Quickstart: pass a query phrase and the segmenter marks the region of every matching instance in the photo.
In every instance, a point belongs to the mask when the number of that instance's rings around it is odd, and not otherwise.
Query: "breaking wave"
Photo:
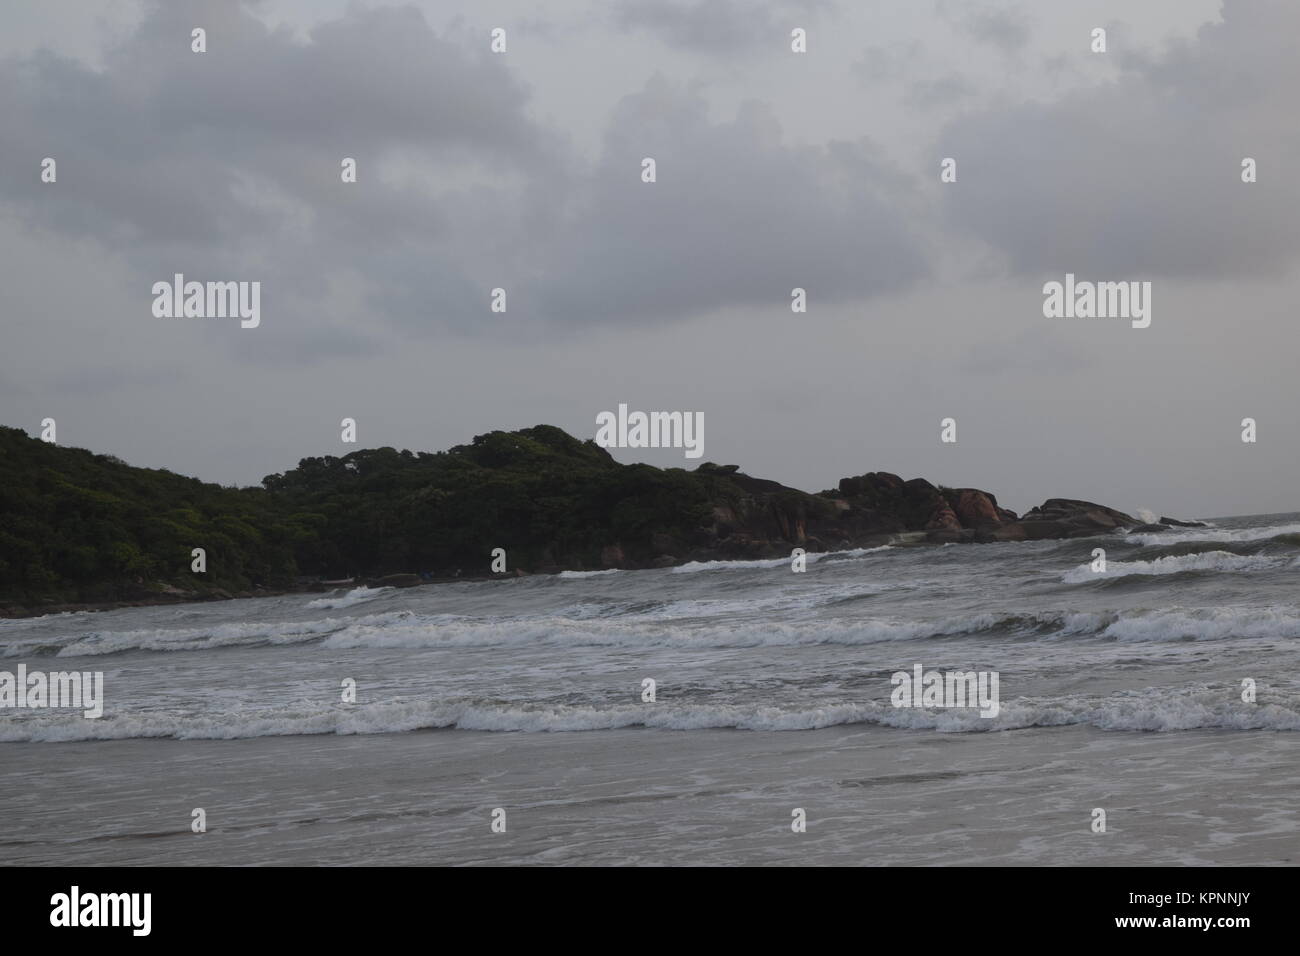
[[[654,705],[552,706],[489,701],[436,701],[409,698],[352,707],[304,702],[210,717],[148,713],[126,716],[107,714],[98,720],[43,714],[0,724],[0,741],[37,741],[48,742],[164,737],[183,739],[235,739],[272,736],[328,734],[378,734],[440,729],[489,732],[578,732],[642,727],[681,731],[724,729],[759,731],[800,731],[855,724],[872,724],[894,729],[965,733],[1086,724],[1103,730],[1163,732],[1212,729],[1300,731],[1300,694],[1273,688],[1266,704],[1243,704],[1235,687],[1199,687],[1129,691],[1102,697],[1081,695],[1003,700],[999,715],[986,719],[974,708],[944,710],[891,707],[886,696],[878,701],[828,701],[815,706],[660,702]]]
[[[1300,611],[1290,607],[1229,607],[1083,611],[989,612],[914,619],[891,617],[812,617],[773,620],[765,614],[748,619],[734,616],[729,602],[718,607],[703,601],[698,607],[646,607],[647,613],[628,619],[595,615],[595,606],[582,617],[473,618],[456,615],[396,611],[351,618],[327,618],[315,621],[227,623],[205,627],[89,632],[60,643],[22,641],[4,645],[4,658],[97,656],[133,651],[168,652],[316,642],[329,649],[383,648],[399,649],[509,646],[715,648],[815,645],[866,645],[887,642],[989,635],[1045,640],[1078,637],[1123,641],[1162,641],[1300,637]],[[614,614],[635,610],[635,606],[610,609]]]
[[[1077,584],[1140,575],[1164,575],[1188,572],[1239,572],[1274,569],[1290,563],[1289,559],[1256,555],[1239,555],[1225,551],[1211,551],[1161,557],[1148,561],[1107,561],[1106,571],[1093,571],[1090,563],[1069,570],[1062,578],[1064,584]]]
[[[342,609],[373,600],[396,589],[388,587],[382,587],[374,589],[363,586],[351,590],[342,595],[337,595],[310,601],[305,605],[309,609]]]
[[[1184,529],[1168,532],[1146,532],[1127,535],[1124,540],[1128,543],[1135,543],[1148,546],[1162,546],[1189,542],[1226,543],[1256,541],[1278,538],[1300,534],[1300,524],[1292,524],[1269,526],[1232,530],[1207,528]]]

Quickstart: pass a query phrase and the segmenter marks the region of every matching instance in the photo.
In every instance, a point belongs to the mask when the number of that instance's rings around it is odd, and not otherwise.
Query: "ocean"
[[[1300,861],[1295,798],[1300,778],[1300,514],[1211,519],[1211,527],[1032,543],[888,546],[809,556],[806,572],[793,573],[790,560],[724,561],[655,570],[580,573],[64,614],[0,622],[0,670],[103,672],[103,717],[89,720],[73,709],[0,709],[0,857],[10,864],[959,864],[1285,864]],[[894,707],[892,674],[923,670],[996,672],[1000,700],[995,717],[972,707]],[[1105,548],[1106,571],[1093,571],[1094,548]]]

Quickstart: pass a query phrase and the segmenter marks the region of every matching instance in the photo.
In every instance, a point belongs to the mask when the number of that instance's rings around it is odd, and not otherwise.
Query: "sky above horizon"
[[[1300,248],[1300,125],[1295,121],[1300,4],[1286,0],[1080,0],[1050,5],[1011,0],[639,0],[463,3],[9,0],[0,13],[0,420],[38,435],[44,417],[57,420],[58,442],[227,484],[253,484],[306,458],[380,446],[439,451],[487,431],[548,423],[590,439],[601,411],[629,408],[703,413],[704,458],[687,460],[680,449],[610,449],[618,460],[691,468],[706,459],[814,492],[869,470],[988,490],[1017,512],[1056,496],[1181,517],[1300,511],[1295,316]],[[155,318],[151,286],[179,272],[189,279],[261,282],[261,321]],[[1070,273],[1082,280],[1151,282],[1151,320],[1044,317],[1043,286]],[[358,444],[340,442],[342,418],[356,419]],[[808,312],[791,312],[792,288],[807,289]],[[357,159],[357,183],[341,182],[342,158]],[[941,419],[957,420],[957,442],[940,442]],[[940,182],[942,158],[957,160],[957,182]],[[42,158],[57,159],[57,182],[41,182]],[[1242,183],[1242,158],[1257,160],[1258,182]],[[807,53],[790,51],[793,28],[807,30]],[[191,52],[192,28],[207,30],[207,52]],[[642,157],[656,158],[656,182],[641,182]],[[506,313],[488,308],[495,287],[507,289]],[[506,29],[506,53],[489,50],[494,27]],[[1093,28],[1106,28],[1107,52],[1091,51]],[[1258,441],[1241,442],[1246,417],[1257,420]]]

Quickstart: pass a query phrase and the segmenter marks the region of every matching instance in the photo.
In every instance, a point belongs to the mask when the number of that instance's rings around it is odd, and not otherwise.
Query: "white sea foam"
[[[792,559],[788,556],[770,559],[701,561],[690,562],[671,568],[671,572],[680,574],[705,572],[789,567]],[[882,545],[877,547],[825,552],[810,552],[806,554],[807,563],[811,564],[829,558],[855,558],[891,549],[891,545]]]
[[[331,596],[310,601],[305,606],[309,609],[341,609],[368,602],[396,589],[388,587],[382,587],[373,589],[363,586],[351,590],[342,595]]]
[[[62,657],[103,655],[133,650],[164,651],[196,651],[255,644],[291,644],[312,640],[358,621],[367,621],[377,626],[411,617],[410,611],[398,611],[358,618],[327,618],[311,621],[286,621],[227,622],[195,627],[81,631],[62,639],[56,650],[49,641],[18,641],[4,645],[2,657],[18,657],[41,653]]]
[[[1191,528],[1174,531],[1130,534],[1123,539],[1128,543],[1135,543],[1147,546],[1160,546],[1190,542],[1225,543],[1264,540],[1281,535],[1300,533],[1300,524],[1292,524],[1241,529]]]
[[[675,574],[697,573],[701,572],[789,567],[791,559],[786,557],[772,559],[742,560],[695,561],[672,567],[670,571]],[[812,561],[816,561],[817,555],[809,554],[808,558]]]
[[[4,644],[2,656],[95,656],[130,651],[201,651],[261,645],[289,645],[317,641],[325,648],[433,648],[510,646],[711,648],[822,645],[859,645],[1001,633],[1050,639],[1093,636],[1124,641],[1197,640],[1300,636],[1300,609],[1264,607],[1171,608],[1127,611],[1083,611],[987,612],[920,618],[792,617],[774,620],[762,613],[773,610],[766,603],[737,601],[678,601],[637,616],[617,607],[613,616],[566,616],[471,617],[401,611],[309,621],[227,623],[196,627],[80,632],[58,644],[35,640]],[[814,605],[826,599],[824,594],[793,595],[769,598],[773,607]],[[744,619],[739,613],[758,610],[759,615]]]
[[[934,620],[877,619],[873,620],[745,621],[668,628],[660,623],[628,623],[615,621],[544,618],[495,621],[464,620],[434,621],[414,617],[402,623],[354,624],[329,635],[321,645],[330,648],[401,648],[553,644],[561,646],[698,647],[738,647],[831,644],[865,644],[974,633],[1026,619],[1023,615],[974,614]]]
[[[1293,607],[1218,607],[1212,608],[1169,610],[1121,615],[1105,626],[1100,636],[1126,641],[1208,640],[1300,637],[1300,613]]]
[[[583,571],[566,570],[559,573],[558,577],[562,579],[579,579],[610,575],[618,573],[618,569],[604,569],[606,570]]]
[[[1289,559],[1255,555],[1239,555],[1223,551],[1205,552],[1163,557],[1150,561],[1107,561],[1106,571],[1093,571],[1090,564],[1083,564],[1065,573],[1062,578],[1063,583],[1070,584],[1088,583],[1096,580],[1137,575],[1164,575],[1191,571],[1239,572],[1273,569],[1287,564]]]
[[[874,724],[900,729],[963,733],[1084,724],[1112,731],[1177,731],[1213,728],[1288,731],[1300,730],[1300,695],[1289,689],[1271,688],[1268,703],[1242,704],[1233,687],[1199,687],[1126,691],[1105,697],[1073,695],[1045,698],[1003,699],[998,718],[983,718],[975,708],[936,710],[892,707],[883,687],[880,700],[826,701],[810,706],[745,703],[686,703],[662,701],[654,705],[556,706],[504,702],[397,699],[382,703],[347,706],[309,702],[210,716],[185,716],[153,712],[124,715],[108,714],[94,722],[64,715],[41,715],[0,724],[0,741],[59,741],[170,737],[181,739],[232,739],[286,735],[399,733],[425,729],[450,729],[490,732],[576,732],[641,727],[686,731],[726,729],[761,731],[798,731],[852,724]]]

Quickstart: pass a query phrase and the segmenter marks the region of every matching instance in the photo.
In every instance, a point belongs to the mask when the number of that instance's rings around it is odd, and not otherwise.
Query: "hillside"
[[[223,487],[162,470],[135,468],[109,455],[45,444],[16,429],[0,427],[0,611],[54,604],[131,603],[232,596],[310,586],[316,580],[410,574],[431,578],[488,576],[492,549],[505,548],[510,573],[665,566],[690,561],[787,556],[794,547],[818,551],[880,544],[902,534],[935,542],[1017,540],[1092,534],[1137,524],[1127,515],[1086,502],[1052,499],[1021,520],[978,489],[950,489],[881,472],[843,479],[836,489],[813,495],[708,462],[693,470],[618,463],[603,449],[549,425],[510,432],[495,431],[444,452],[430,453],[382,448],[308,459],[252,488]],[[207,573],[191,572],[191,550],[206,549]]]

